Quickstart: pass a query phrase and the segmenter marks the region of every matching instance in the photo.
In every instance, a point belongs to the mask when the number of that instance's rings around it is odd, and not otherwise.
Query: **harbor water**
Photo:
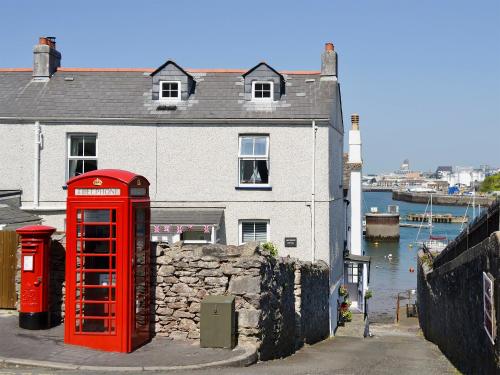
[[[365,255],[371,256],[370,288],[373,292],[373,297],[369,301],[369,311],[370,321],[377,322],[385,322],[394,321],[395,316],[397,293],[416,288],[416,277],[417,273],[416,258],[418,247],[415,243],[420,228],[400,227],[400,242],[372,242],[364,241]],[[363,196],[364,202],[363,206],[365,212],[370,212],[370,207],[378,207],[379,212],[385,212],[388,205],[398,205],[401,219],[404,223],[407,213],[425,213],[426,205],[392,200],[392,192],[364,192]],[[434,223],[432,231],[434,235],[445,235],[450,241],[460,233],[461,224],[454,224]],[[433,205],[433,213],[450,213],[457,216],[462,216],[466,213],[467,207],[461,206],[439,206]],[[419,236],[420,241],[428,239],[429,235],[429,228],[422,226]],[[472,208],[469,206],[467,216],[472,219]],[[410,268],[414,268],[414,272],[410,272]],[[475,212],[478,214],[478,207]]]

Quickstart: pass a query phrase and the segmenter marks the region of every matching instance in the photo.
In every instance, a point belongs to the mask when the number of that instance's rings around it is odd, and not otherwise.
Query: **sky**
[[[233,1],[159,1],[99,0],[71,1],[3,0],[0,12],[0,34],[4,35],[0,57],[0,67],[30,67],[32,63],[32,48],[39,36],[56,36],[58,49],[62,54],[62,65],[68,67],[158,67],[169,57],[186,68],[249,68],[264,60],[278,70],[319,70],[325,42],[333,42],[338,55],[345,130],[350,127],[350,113],[359,113],[363,144],[364,174],[396,170],[407,157],[413,170],[435,170],[438,165],[477,166],[484,164],[500,167],[500,0],[373,0],[281,1],[275,0]]]

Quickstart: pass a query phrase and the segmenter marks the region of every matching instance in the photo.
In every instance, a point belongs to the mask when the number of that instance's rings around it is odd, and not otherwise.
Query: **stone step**
[[[346,322],[344,326],[339,326],[336,331],[335,336],[346,337],[354,337],[363,338],[365,331],[365,325],[364,314],[353,314],[352,321],[350,322]]]

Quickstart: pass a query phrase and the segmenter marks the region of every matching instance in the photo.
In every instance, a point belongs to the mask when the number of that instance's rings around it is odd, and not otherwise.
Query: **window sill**
[[[257,190],[270,191],[272,190],[272,186],[268,185],[261,185],[263,186],[255,185],[250,185],[248,186],[242,185],[235,187],[235,190]]]

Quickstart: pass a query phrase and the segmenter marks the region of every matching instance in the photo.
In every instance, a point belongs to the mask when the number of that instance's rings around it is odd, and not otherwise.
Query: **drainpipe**
[[[314,119],[312,122],[312,178],[311,185],[312,183],[311,190],[311,261],[315,262],[315,218],[315,196],[316,174],[315,170],[316,146],[316,138],[317,128]]]
[[[39,205],[39,191],[40,169],[40,161],[41,139],[41,129],[40,125],[37,120],[35,123],[35,147],[34,160],[34,184],[33,189],[34,187],[33,198],[33,207],[38,209]]]

